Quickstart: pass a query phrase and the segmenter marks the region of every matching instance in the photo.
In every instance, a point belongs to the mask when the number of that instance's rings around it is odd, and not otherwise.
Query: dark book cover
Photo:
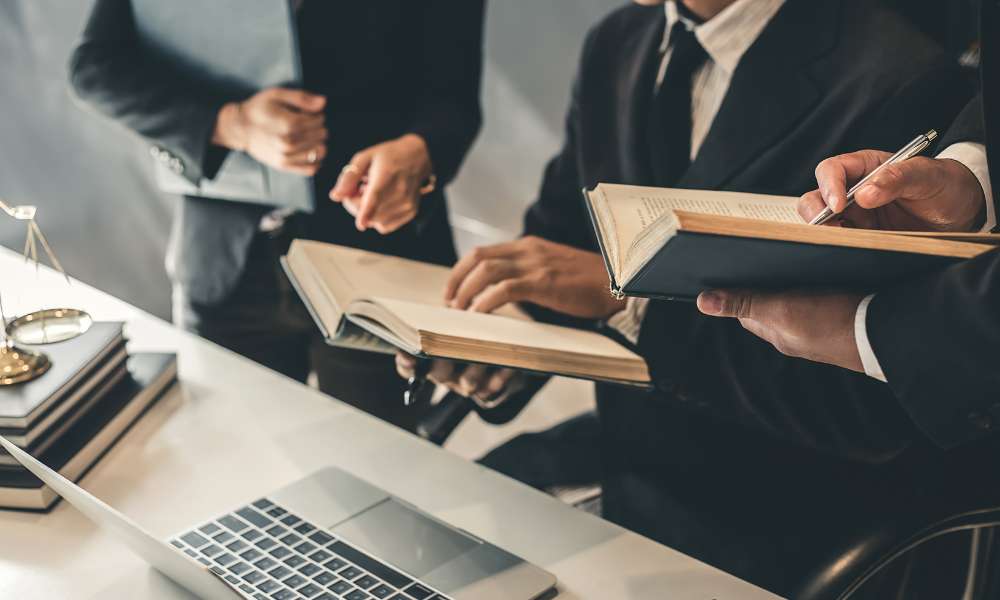
[[[29,443],[25,444],[19,443],[22,437],[0,432],[2,436],[31,454],[36,456],[53,446],[111,392],[128,376],[128,370],[124,359],[115,367],[97,383],[91,391],[81,400],[74,405],[71,410],[59,415],[47,429],[40,435],[31,439]],[[0,450],[0,473],[3,469],[18,468],[19,464],[14,457],[5,451]]]
[[[130,427],[159,397],[176,378],[176,356],[172,354],[150,354],[142,353],[129,358],[128,375],[81,419],[54,445],[40,455],[36,456],[38,460],[72,480],[79,479]],[[6,504],[4,491],[20,491],[40,490],[44,487],[41,481],[21,466],[0,468],[0,506]],[[83,451],[87,451],[86,464],[75,473],[63,473],[64,468]],[[92,447],[91,441],[109,429],[115,429],[101,447]],[[137,412],[121,419],[132,405],[137,407]],[[42,507],[26,507],[19,504],[17,508],[46,508]]]
[[[0,387],[0,427],[27,429],[48,410],[70,394],[75,387],[102,364],[103,359],[123,343],[123,322],[95,322],[87,332],[73,339],[57,343],[32,347],[48,355],[52,365],[48,372],[33,381],[17,385]]]
[[[123,341],[104,357],[99,365],[76,383],[63,397],[60,401],[47,407],[32,423],[30,427],[0,427],[0,434],[24,449],[35,446],[53,430],[61,425],[75,413],[80,405],[93,399],[110,378],[118,372],[124,372],[127,359],[126,345]]]
[[[687,232],[682,230],[661,248],[658,252],[622,289],[625,295],[677,300],[693,300],[703,291],[714,289],[745,289],[776,290],[794,288],[823,288],[856,290],[861,293],[871,293],[897,282],[956,263],[963,259],[942,256],[872,249]]]

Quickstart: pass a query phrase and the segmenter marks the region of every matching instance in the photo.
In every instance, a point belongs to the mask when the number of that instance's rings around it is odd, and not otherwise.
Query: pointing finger
[[[823,161],[816,168],[816,177],[819,190],[825,204],[838,214],[846,208],[848,187],[878,167],[882,162],[890,157],[888,153],[872,150],[865,150],[830,158]]]
[[[330,200],[341,202],[351,198],[355,198],[361,195],[361,188],[370,168],[371,154],[364,152],[355,155],[349,163],[342,170],[336,183],[329,193]]]
[[[468,275],[482,261],[494,258],[505,258],[515,253],[514,243],[503,243],[490,246],[483,246],[477,247],[460,259],[453,268],[445,287],[445,302],[451,305],[459,288]]]
[[[476,297],[489,287],[503,280],[516,275],[516,270],[508,259],[486,259],[478,264],[461,283],[451,304],[453,308],[463,310],[467,309]]]
[[[534,297],[535,288],[529,280],[525,278],[506,279],[488,288],[477,297],[469,309],[475,312],[490,313],[507,304],[525,301],[531,301]]]

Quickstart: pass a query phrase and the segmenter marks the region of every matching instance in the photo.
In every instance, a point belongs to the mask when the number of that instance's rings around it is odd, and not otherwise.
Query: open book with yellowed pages
[[[643,187],[603,183],[583,192],[611,280],[611,292],[615,295],[690,300],[706,289],[729,288],[778,289],[804,287],[821,287],[876,291],[885,285],[988,252],[1000,244],[1000,235],[980,234],[891,232],[807,225],[796,212],[798,198],[731,192]]]
[[[294,240],[283,262],[287,273],[329,342],[334,345],[390,353],[398,349],[416,356],[482,363],[563,376],[641,386],[649,386],[650,376],[645,361],[637,354],[618,342],[596,332],[536,322],[516,307],[509,305],[489,315],[455,309],[445,306],[443,294],[450,270],[443,267],[321,242]]]

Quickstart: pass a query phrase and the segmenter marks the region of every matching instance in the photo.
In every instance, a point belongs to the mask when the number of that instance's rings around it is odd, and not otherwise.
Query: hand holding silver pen
[[[988,179],[986,149],[983,145],[965,142],[948,145],[933,158],[916,157],[888,168],[883,166],[891,157],[890,153],[868,149],[831,157],[821,162],[816,169],[816,188],[802,196],[798,203],[798,212],[807,223],[830,207],[835,208],[843,225],[856,228],[901,231],[978,232],[995,227],[996,223]],[[846,207],[850,184],[863,178],[867,181],[853,195],[856,206]],[[869,173],[880,169],[878,176],[865,178]]]
[[[873,178],[883,171],[886,167],[903,162],[918,155],[928,148],[939,135],[934,129],[926,133],[918,136],[878,167],[869,173],[859,181],[848,191],[846,207],[854,203],[856,193]],[[837,215],[830,207],[826,208],[810,221],[810,225],[824,225]]]

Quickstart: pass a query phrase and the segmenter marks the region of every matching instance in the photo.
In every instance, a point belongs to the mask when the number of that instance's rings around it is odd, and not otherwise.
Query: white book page
[[[415,330],[456,338],[462,338],[482,343],[524,347],[551,352],[559,352],[610,359],[629,360],[641,360],[632,352],[608,338],[594,332],[508,318],[493,315],[448,309],[443,310],[416,303],[379,297],[376,302]]]
[[[444,292],[451,270],[447,267],[378,254],[357,249],[318,242],[296,240],[295,244],[301,244],[318,275],[336,295],[337,303],[350,310],[349,304],[358,299],[389,298],[438,307],[445,307]],[[527,320],[528,316],[512,304],[499,309],[497,313],[505,316]]]
[[[601,184],[597,187],[613,217],[620,255],[618,259],[620,274],[626,282],[673,233],[676,227],[675,211],[681,211],[789,223],[804,223],[796,208],[798,198],[744,193],[662,188],[608,184]]]
[[[442,306],[445,287],[450,271],[445,267],[412,261],[340,246],[311,242],[307,247],[312,263],[324,281],[330,282],[331,286],[350,291],[350,297],[342,300],[345,305],[360,297],[389,297]]]
[[[603,227],[612,230],[604,233],[613,237],[606,244],[617,277],[624,277],[631,248],[637,239],[646,231],[651,229],[654,224],[670,216],[669,205],[653,197],[634,192],[653,188],[639,188],[631,186],[600,184],[594,191],[598,201],[596,208]],[[625,283],[619,279],[618,284]]]
[[[775,222],[804,223],[796,209],[798,198],[794,197],[718,191],[662,188],[608,184],[599,184],[599,188],[615,215],[616,221],[622,228],[623,237],[632,239],[669,213],[678,210],[698,213],[749,218]]]

